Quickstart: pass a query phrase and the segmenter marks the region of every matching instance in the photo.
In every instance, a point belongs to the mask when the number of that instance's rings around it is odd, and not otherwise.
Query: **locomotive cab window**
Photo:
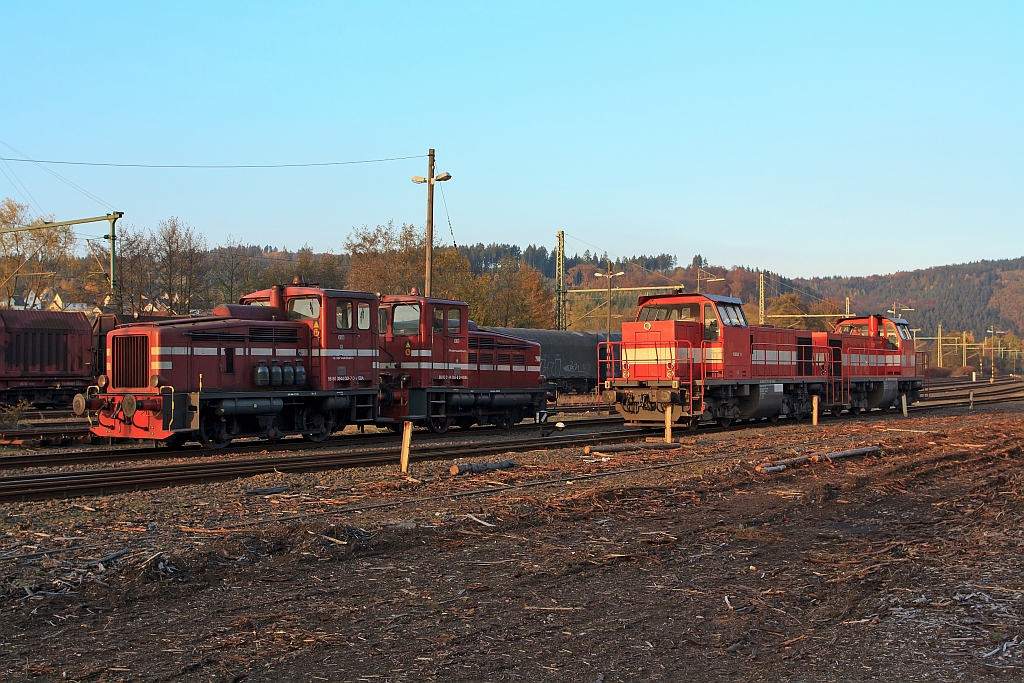
[[[370,327],[371,316],[370,303],[361,302],[357,304],[357,328],[360,330],[368,330]]]
[[[459,308],[449,308],[448,311],[447,325],[449,334],[459,334],[461,331],[461,312]]]
[[[846,324],[840,326],[839,331],[844,334],[863,336],[869,336],[868,325],[866,324]]]
[[[714,306],[707,302],[704,306],[704,341],[716,342],[719,341],[719,322],[715,312]]]
[[[741,309],[737,306],[733,305],[719,305],[718,308],[723,324],[732,326],[743,327],[747,325]]]
[[[889,350],[896,350],[899,346],[899,336],[896,330],[896,326],[891,322],[887,320],[885,323],[885,335],[887,342],[887,346]]]
[[[338,301],[336,305],[336,328],[339,330],[348,330],[352,329],[352,303],[349,301]]]
[[[378,311],[378,330],[379,334],[386,335],[388,330],[389,309],[381,306]]]
[[[700,314],[700,303],[693,303],[691,304],[670,304],[650,305],[642,307],[638,313],[637,322],[672,320],[687,321],[695,321],[699,320]]]
[[[289,300],[287,305],[288,313],[288,319],[293,320],[319,320],[321,305],[318,297],[304,297]]]
[[[900,324],[896,326],[902,339],[908,341],[912,339],[912,335],[907,325]]]
[[[394,307],[392,317],[392,331],[394,335],[409,336],[414,336],[419,334],[420,314],[420,307],[417,303],[416,305],[398,305]]]
[[[433,333],[443,333],[445,330],[445,313],[443,307],[436,307],[433,311]]]

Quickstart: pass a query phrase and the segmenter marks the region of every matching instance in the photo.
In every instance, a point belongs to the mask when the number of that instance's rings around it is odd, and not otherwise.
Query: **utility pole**
[[[937,353],[937,367],[941,368],[943,361],[942,338],[942,327],[940,322],[938,325]]]
[[[428,153],[428,176],[424,178],[419,176],[413,176],[412,181],[419,184],[427,184],[427,201],[426,240],[424,296],[430,298],[432,286],[432,254],[434,186],[435,182],[442,182],[451,179],[451,174],[446,172],[435,176],[435,150],[431,148]]]
[[[428,155],[427,211],[426,226],[426,245],[425,268],[425,297],[431,297],[432,275],[432,257],[433,223],[434,183],[435,159],[435,153],[434,149],[430,149]]]
[[[616,273],[611,273],[611,263],[610,258],[607,258],[607,272],[603,274],[599,272],[594,273],[594,277],[606,277],[608,281],[607,294],[607,334],[606,341],[610,343],[611,323],[612,316],[611,311],[612,278],[624,275],[624,271],[620,271]]]
[[[37,224],[11,228],[0,231],[2,234],[60,227],[68,227],[80,224],[105,221],[109,222],[109,233],[103,237],[109,241],[110,263],[109,286],[112,295],[116,286],[116,239],[115,224],[125,213],[116,211],[102,216],[67,221],[51,222],[44,222]]]
[[[564,231],[557,231],[556,260],[556,329],[561,330],[567,330],[567,309],[565,279],[565,260]]]
[[[759,324],[764,325],[765,319],[764,283],[764,274],[762,271],[759,275]]]
[[[845,299],[845,316],[848,317],[851,315],[850,310],[850,298],[848,295]]]
[[[962,332],[963,360],[962,367],[967,367],[967,351],[966,332]]]

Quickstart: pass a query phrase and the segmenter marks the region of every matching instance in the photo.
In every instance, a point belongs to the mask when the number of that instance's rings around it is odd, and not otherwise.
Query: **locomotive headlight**
[[[122,412],[126,418],[132,418],[136,412],[138,406],[136,397],[131,394],[126,394],[122,400],[121,405]]]
[[[109,378],[105,374],[101,374],[97,379],[97,384],[101,390],[106,388],[109,384]]]

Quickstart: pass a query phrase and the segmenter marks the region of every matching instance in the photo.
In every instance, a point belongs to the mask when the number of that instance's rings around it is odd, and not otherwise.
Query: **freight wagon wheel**
[[[303,438],[314,443],[318,443],[326,440],[331,434],[333,430],[333,417],[331,413],[327,413],[315,408],[304,408],[300,414],[299,419],[299,425]]]
[[[200,442],[205,448],[218,449],[226,447],[231,442],[231,438],[226,431],[226,424],[219,418],[208,413],[203,413],[200,418],[199,438]]]
[[[718,418],[717,421],[720,426],[725,428],[729,427],[732,423],[734,421],[730,418]]]
[[[468,418],[465,417],[461,418],[455,418],[453,422],[454,426],[460,429],[468,429],[473,426],[476,422],[474,418]]]
[[[431,417],[428,421],[428,426],[431,431],[438,434],[446,433],[452,425],[452,418],[448,417]]]
[[[513,415],[499,415],[494,417],[494,424],[501,429],[506,430],[510,430],[514,424]]]

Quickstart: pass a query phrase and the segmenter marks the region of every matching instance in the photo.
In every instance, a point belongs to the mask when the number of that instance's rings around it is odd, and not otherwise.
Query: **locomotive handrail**
[[[848,375],[861,377],[866,376],[871,377],[902,376],[904,367],[910,367],[910,363],[914,363],[915,369],[917,364],[917,358],[910,359],[903,350],[884,349],[865,347],[849,347],[843,349],[844,359],[844,367]]]
[[[818,345],[794,344],[782,344],[770,342],[756,342],[751,345],[751,371],[753,377],[770,378],[799,377],[839,378],[843,375],[841,362],[836,362],[833,357],[833,347]]]

